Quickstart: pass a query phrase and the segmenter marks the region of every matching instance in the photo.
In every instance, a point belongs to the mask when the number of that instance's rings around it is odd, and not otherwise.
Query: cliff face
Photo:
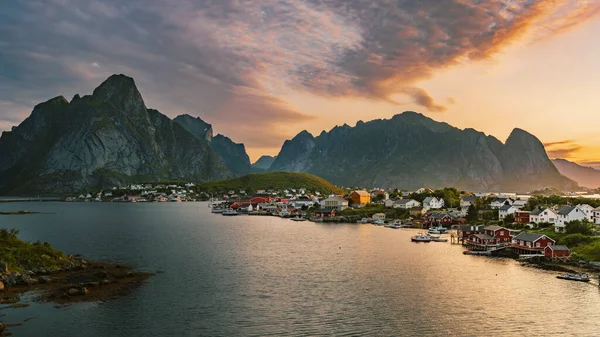
[[[565,176],[575,181],[579,184],[584,187],[591,188],[600,188],[600,170],[595,169],[591,167],[582,166],[564,159],[557,158],[553,160],[553,163],[560,173]]]
[[[182,115],[176,117],[173,121],[179,124],[194,135],[200,138],[206,139],[211,148],[217,153],[228,169],[237,175],[244,175],[250,172],[251,167],[250,160],[246,152],[244,144],[234,142],[229,138],[219,134],[213,137],[213,131],[212,126],[201,119],[197,117],[192,117],[188,115]]]
[[[413,112],[405,112],[387,120],[377,120],[365,123],[360,122],[354,127],[342,126],[323,133],[315,138],[307,132],[303,132],[291,140],[285,142],[271,170],[306,172],[320,176],[340,185],[357,185],[383,187],[418,188],[423,186],[436,187],[453,186],[470,190],[505,189],[527,191],[543,187],[558,187],[562,189],[574,187],[574,182],[560,175],[547,156],[543,146],[536,137],[516,128],[505,144],[494,138],[472,129],[461,130],[444,123],[440,123]]]
[[[156,110],[148,110],[132,78],[122,75],[113,75],[94,90],[93,94],[82,97],[76,96],[69,103],[62,97],[58,97],[35,107],[30,117],[10,132],[4,132],[0,138],[0,193],[60,193],[77,191],[86,188],[108,188],[121,183],[174,179],[201,181],[226,178],[232,175],[205,140],[194,136]]]

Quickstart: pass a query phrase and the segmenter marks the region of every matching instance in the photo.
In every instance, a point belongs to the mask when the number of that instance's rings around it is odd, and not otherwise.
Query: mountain
[[[212,125],[205,122],[198,117],[193,117],[187,114],[174,117],[173,121],[178,123],[188,130],[190,132],[200,138],[204,139],[209,142],[213,139],[213,132]]]
[[[226,180],[207,182],[197,185],[199,190],[211,193],[225,193],[231,190],[236,192],[243,190],[248,193],[252,193],[258,190],[280,190],[305,188],[311,191],[318,191],[326,196],[332,192],[339,194],[344,194],[344,190],[337,187],[325,180],[319,177],[305,173],[287,172],[271,172],[269,173],[251,174]]]
[[[228,178],[233,175],[225,166],[218,155],[205,140],[197,137],[158,111],[147,108],[132,78],[122,75],[112,75],[90,94],[82,97],[76,94],[70,102],[61,96],[37,105],[29,117],[11,131],[2,133],[0,140],[0,194],[53,193],[67,193],[90,188],[107,188],[124,183],[173,179],[199,181]]]
[[[284,143],[270,171],[282,171],[305,172],[320,176],[338,185],[350,186],[357,185],[363,186],[408,188],[453,186],[470,190],[498,190],[527,191],[545,187],[568,189],[576,187],[576,183],[562,176],[549,159],[541,142],[534,136],[520,129],[515,129],[504,144],[497,139],[472,129],[463,130],[433,120],[415,112],[405,112],[387,120],[359,121],[355,127],[345,125],[336,127],[316,137],[305,131]]]
[[[275,156],[262,155],[256,162],[252,164],[252,168],[255,169],[268,170],[277,157]]]
[[[172,121],[178,123],[194,135],[207,141],[210,146],[215,150],[230,171],[237,175],[249,174],[251,168],[250,160],[247,154],[244,144],[236,143],[229,138],[219,134],[213,137],[213,130],[211,124],[206,123],[201,118],[191,116],[186,114],[178,116]]]
[[[580,185],[584,187],[591,188],[600,188],[600,171],[590,167],[581,166],[575,163],[568,161],[564,159],[557,158],[552,161],[561,174],[575,181]]]

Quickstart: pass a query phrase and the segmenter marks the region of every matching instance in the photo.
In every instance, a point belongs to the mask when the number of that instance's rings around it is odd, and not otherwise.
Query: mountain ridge
[[[148,109],[132,78],[121,74],[110,76],[88,96],[75,95],[70,103],[61,95],[35,106],[30,116],[10,131],[4,131],[0,137],[0,194],[52,193],[69,193],[89,188],[111,188],[116,185],[140,181],[172,179],[184,179],[198,181],[227,178],[233,175],[225,166],[218,156],[204,140],[194,136],[178,124],[156,110]]]
[[[552,160],[552,161],[556,168],[565,176],[579,183],[581,186],[589,188],[600,188],[600,171],[592,167],[584,166],[578,164],[561,158],[556,158]]]
[[[434,187],[454,186],[471,190],[502,189],[534,190],[544,184],[563,188],[575,186],[574,182],[560,175],[549,159],[541,142],[534,136],[522,129],[515,128],[504,144],[494,137],[472,129],[461,130],[446,123],[441,123],[416,112],[404,112],[390,118],[357,123],[355,127],[338,126],[315,137],[307,132],[302,132],[290,140],[286,140],[270,169],[275,170],[312,173],[338,184],[383,187],[418,188],[423,186]]]

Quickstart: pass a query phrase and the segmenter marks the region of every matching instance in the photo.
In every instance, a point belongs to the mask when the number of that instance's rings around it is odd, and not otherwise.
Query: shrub
[[[580,233],[586,235],[591,235],[592,233],[592,227],[588,222],[584,222],[577,220],[576,221],[572,221],[566,224],[566,233],[569,234],[573,234]]]
[[[561,244],[563,244],[570,247],[572,246],[576,246],[582,243],[589,243],[593,241],[593,238],[584,235],[580,233],[575,233],[577,234],[570,234],[565,236],[559,240]]]

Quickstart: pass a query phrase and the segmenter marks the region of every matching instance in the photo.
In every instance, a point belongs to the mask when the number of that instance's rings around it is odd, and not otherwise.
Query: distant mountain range
[[[463,130],[433,120],[415,112],[405,112],[387,120],[360,122],[354,127],[338,126],[315,137],[305,130],[286,142],[276,157],[264,156],[251,165],[244,146],[223,135],[213,136],[212,126],[199,118],[188,115],[181,115],[172,120],[158,111],[147,108],[132,78],[122,75],[112,75],[90,94],[82,97],[76,94],[70,102],[61,96],[37,105],[29,117],[11,131],[3,132],[0,138],[0,194],[67,193],[88,189],[106,188],[127,183],[169,180],[207,181],[231,178],[253,172],[276,171],[303,172],[320,176],[338,185],[351,185],[406,188],[455,186],[461,189],[527,191],[547,187],[570,190],[576,187],[575,182],[563,176],[549,159],[541,142],[535,136],[516,128],[504,144],[497,139],[472,129]],[[561,169],[564,174],[580,181],[571,170]],[[593,179],[581,184],[595,184]]]
[[[561,174],[577,182],[581,186],[589,188],[600,188],[600,170],[595,169],[591,167],[582,166],[564,159],[557,158],[552,161]]]
[[[504,144],[497,139],[472,129],[463,130],[433,120],[415,112],[405,112],[387,120],[376,120],[368,122],[358,122],[354,128],[346,125],[336,127],[315,137],[307,131],[302,131],[291,140],[287,140],[270,168],[271,171],[285,171],[306,172],[320,176],[338,185],[350,186],[357,185],[364,186],[413,188],[453,186],[469,190],[493,190],[528,191],[546,187],[565,189],[575,188],[577,183],[561,175],[548,157],[542,143],[534,136],[521,129],[514,129]]]

